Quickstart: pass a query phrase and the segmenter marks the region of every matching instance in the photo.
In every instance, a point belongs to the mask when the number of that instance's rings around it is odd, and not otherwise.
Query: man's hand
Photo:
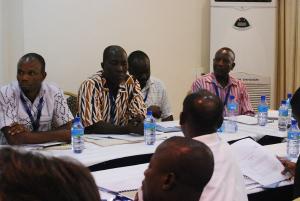
[[[129,122],[127,126],[128,132],[129,133],[133,133],[143,135],[144,133],[144,127],[143,122],[137,123],[138,124],[133,124]]]
[[[292,176],[295,176],[296,163],[290,161],[283,157],[278,157],[277,155],[277,157],[281,163],[282,163],[285,168],[281,173],[284,175],[289,172]]]
[[[12,123],[9,127],[8,129],[8,133],[11,135],[21,134],[28,133],[31,131],[28,128],[21,124],[16,123]]]
[[[161,110],[159,106],[153,105],[147,108],[150,109],[152,112],[152,116],[158,119],[161,118],[162,111]]]

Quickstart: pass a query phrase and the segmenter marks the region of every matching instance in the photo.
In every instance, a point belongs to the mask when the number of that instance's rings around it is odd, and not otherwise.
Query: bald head
[[[181,137],[172,137],[160,144],[152,157],[148,168],[145,172],[145,177],[142,188],[143,188],[144,200],[146,201],[161,200],[186,200],[188,201],[199,200],[204,187],[209,181],[212,175],[214,167],[214,161],[212,152],[206,145],[201,142],[192,139]]]
[[[186,97],[183,103],[183,110],[180,116],[180,123],[185,136],[194,137],[203,134],[208,134],[216,132],[218,128],[222,125],[223,119],[223,104],[221,100],[215,95],[206,90],[201,90],[197,92],[190,94]]]

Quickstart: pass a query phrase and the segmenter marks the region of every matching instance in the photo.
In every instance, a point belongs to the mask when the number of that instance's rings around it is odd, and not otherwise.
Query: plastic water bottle
[[[291,122],[291,126],[288,131],[287,148],[287,155],[289,159],[294,159],[298,157],[299,151],[299,139],[298,141],[299,134],[299,130],[297,126],[297,122],[296,120],[292,120]]]
[[[286,105],[286,101],[284,100],[282,100],[281,103],[281,105],[278,112],[279,112],[278,121],[278,127],[280,131],[286,131],[287,129],[287,123],[288,113],[288,109]]]
[[[286,105],[288,109],[288,113],[287,122],[288,127],[290,127],[291,123],[292,111],[291,107],[290,102],[292,98],[292,94],[290,93],[288,93],[287,96]]]
[[[232,95],[231,94],[229,102],[227,104],[227,113],[228,119],[226,123],[225,124],[225,132],[232,133],[238,132],[237,131],[237,126],[236,117],[238,109],[238,104],[234,101],[235,97]]]
[[[148,145],[153,145],[155,143],[156,139],[156,123],[154,117],[152,115],[152,111],[148,109],[146,117],[144,121],[144,136],[145,144]]]
[[[258,114],[257,112],[258,125],[263,126],[265,126],[267,124],[268,116],[268,106],[266,102],[266,98],[265,96],[261,96],[261,100],[259,105],[258,106]]]
[[[80,117],[76,116],[74,120],[71,129],[71,137],[72,149],[74,153],[82,153],[82,152],[84,148],[84,128],[81,122],[81,121]]]

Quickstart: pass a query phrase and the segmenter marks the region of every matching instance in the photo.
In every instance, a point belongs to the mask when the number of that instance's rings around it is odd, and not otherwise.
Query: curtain
[[[278,53],[277,62],[277,82],[276,93],[277,91],[276,100],[276,104],[278,108],[281,99],[286,99],[287,93],[293,93],[300,85],[300,49],[299,51],[300,43],[300,0],[278,0],[278,48],[277,55]]]

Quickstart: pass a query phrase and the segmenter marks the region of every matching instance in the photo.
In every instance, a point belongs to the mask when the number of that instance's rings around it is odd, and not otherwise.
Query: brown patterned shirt
[[[128,124],[128,121],[139,116],[144,116],[145,118],[146,108],[142,96],[140,86],[130,75],[124,85],[120,83],[118,92],[115,99],[110,93],[109,89],[106,84],[106,80],[103,76],[103,71],[100,71],[88,79],[83,82],[80,87],[78,96],[79,108],[79,113],[82,119],[82,122],[85,127],[92,125],[100,121],[104,121],[116,125],[123,126]]]

